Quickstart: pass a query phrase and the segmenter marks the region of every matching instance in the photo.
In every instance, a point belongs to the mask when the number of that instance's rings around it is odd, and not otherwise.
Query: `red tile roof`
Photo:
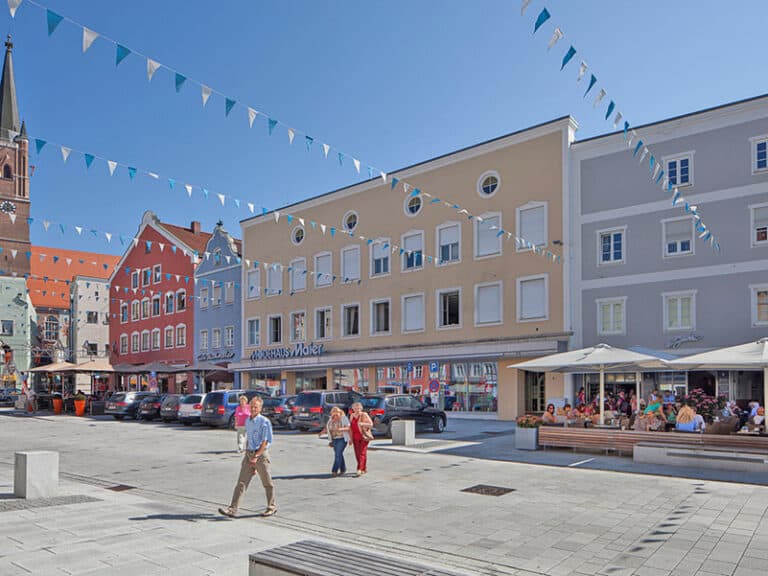
[[[199,233],[195,234],[191,228],[181,227],[176,225],[160,222],[159,225],[189,247],[201,254],[205,251],[205,248],[212,234],[200,231]]]

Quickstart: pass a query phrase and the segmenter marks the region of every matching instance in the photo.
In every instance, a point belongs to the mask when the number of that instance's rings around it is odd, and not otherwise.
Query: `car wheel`
[[[235,417],[234,413],[233,413],[230,418],[227,425],[230,430],[235,430],[236,426],[235,425]]]
[[[120,421],[118,420],[123,420],[124,416],[122,415],[113,415],[113,417],[114,419]]]
[[[436,417],[433,422],[433,431],[436,433],[442,433],[445,429],[445,422],[443,418],[441,417]]]

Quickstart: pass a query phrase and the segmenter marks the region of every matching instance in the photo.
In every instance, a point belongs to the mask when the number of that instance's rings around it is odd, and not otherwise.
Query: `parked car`
[[[137,419],[153,420],[156,418],[160,418],[160,411],[165,395],[152,394],[152,395],[145,397],[140,403],[137,415]]]
[[[361,399],[362,395],[356,392],[340,391],[329,391],[319,390],[299,393],[296,397],[293,409],[293,423],[295,428],[305,431],[312,429],[322,429],[326,424],[329,418],[331,407],[338,406],[347,412],[351,404]]]
[[[185,425],[190,425],[193,423],[201,421],[202,405],[206,395],[204,394],[190,394],[183,397],[180,401],[177,417],[180,422]]]
[[[4,390],[0,390],[0,407],[12,407],[15,405],[16,399],[18,396],[15,394],[13,389],[6,389]]]
[[[160,411],[160,416],[163,422],[169,422],[178,419],[178,413],[180,402],[182,395],[178,394],[167,394],[161,404]]]
[[[234,413],[239,403],[239,399],[240,395],[245,395],[249,400],[258,395],[266,398],[268,393],[258,390],[248,390],[237,389],[233,390],[220,390],[211,392],[206,394],[200,419],[202,423],[212,427],[224,427],[235,428]]]
[[[270,420],[274,426],[288,427],[293,428],[293,408],[296,397],[295,395],[290,395],[286,396],[282,396],[266,398],[263,403],[262,414]]]
[[[447,416],[444,411],[424,403],[414,396],[403,394],[374,394],[363,397],[360,401],[364,408],[370,415],[374,424],[373,429],[374,433],[391,435],[391,425],[394,420],[414,420],[417,428],[428,428],[435,433],[442,433],[447,423]]]
[[[141,401],[152,393],[147,392],[120,392],[112,395],[106,403],[105,410],[105,415],[111,415],[117,420],[121,420],[126,417],[137,418],[138,409]]]

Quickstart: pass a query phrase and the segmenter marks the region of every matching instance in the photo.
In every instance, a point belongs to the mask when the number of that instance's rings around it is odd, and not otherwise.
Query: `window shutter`
[[[691,240],[692,236],[692,220],[687,218],[686,219],[667,222],[665,223],[666,241],[667,243],[672,242],[679,242],[685,240]]]
[[[291,286],[292,290],[304,290],[306,287],[306,261],[303,259],[295,261],[292,265],[292,282]]]
[[[545,283],[544,279],[522,281],[520,284],[521,296],[520,294],[521,306],[520,317],[523,319],[544,318],[546,314],[546,302]]]
[[[753,209],[754,211],[754,227],[757,228],[768,227],[768,206]]]
[[[411,296],[405,298],[403,311],[404,317],[404,326],[406,331],[420,330],[424,329],[424,301],[423,296]]]
[[[404,238],[403,247],[407,252],[414,252],[422,250],[422,238],[421,234],[414,234]]]
[[[459,225],[453,225],[448,227],[440,229],[439,235],[440,237],[440,245],[445,245],[457,243],[459,242]]]
[[[545,217],[545,210],[543,206],[522,210],[520,212],[520,235],[523,239],[536,245],[542,245],[546,243],[545,233],[546,229]]]
[[[483,222],[477,222],[476,254],[481,256],[499,253],[501,250],[501,238],[497,237],[499,224],[499,216],[486,217]],[[498,228],[491,230],[491,226]]]
[[[499,322],[501,319],[500,315],[501,309],[501,286],[497,284],[496,285],[482,286],[477,288],[476,315],[478,324]]]
[[[356,247],[352,249],[348,249],[343,252],[343,276],[348,279],[360,279],[360,253],[359,248]]]

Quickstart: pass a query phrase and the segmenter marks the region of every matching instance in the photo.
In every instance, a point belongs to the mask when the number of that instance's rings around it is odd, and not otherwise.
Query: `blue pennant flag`
[[[63,19],[63,17],[54,12],[49,9],[46,10],[47,18],[48,36],[51,36]]]
[[[94,159],[94,155],[86,153],[84,153],[84,156],[87,169],[88,167],[89,169],[92,164]]]
[[[393,176],[391,183],[391,190],[394,190],[400,180],[394,177]]]
[[[367,166],[367,168],[368,178],[371,179],[373,178],[373,169],[371,166]]]
[[[137,170],[135,167],[130,167],[129,165],[128,170],[128,172],[130,180],[133,180],[136,174]]]
[[[59,258],[59,256],[53,256],[53,262],[56,263],[58,262]]]
[[[277,120],[274,120],[270,118],[268,118],[268,132],[270,136],[271,136],[277,124]]]
[[[240,206],[240,200],[238,199],[233,199],[233,201],[236,207],[239,208]]]
[[[203,188],[202,187],[202,191],[206,199],[209,197],[209,191],[207,189]]]
[[[314,221],[310,221],[310,225],[313,230],[317,229],[316,228],[316,222]]]
[[[564,68],[570,61],[576,53],[577,52],[575,48],[571,45],[567,52],[566,53],[562,61],[561,68],[561,72]]]
[[[497,232],[496,237],[500,237],[504,235],[505,233],[506,232],[502,229],[501,229]]]
[[[330,228],[330,233],[332,237],[335,236],[336,229],[333,227]]]
[[[537,18],[534,27],[533,34],[535,34],[538,30],[546,21],[550,19],[551,15],[545,7],[540,13]]]
[[[122,235],[119,235],[119,238],[121,245],[125,245],[126,237]]]
[[[608,119],[615,108],[615,101],[611,100],[607,109],[605,116],[605,120],[607,120]]]
[[[173,253],[175,254],[177,251],[177,247],[176,245],[172,245],[171,248]]]
[[[662,168],[659,173],[655,180],[655,183],[658,184],[662,179],[664,176],[665,172]]]
[[[305,140],[307,152],[308,150],[309,152],[313,144],[314,140],[313,138],[309,136],[305,136]]]
[[[267,210],[265,207],[262,207],[262,216],[266,215],[268,211]]]
[[[373,240],[369,238],[367,241],[368,246],[369,245],[372,244]]]
[[[89,230],[94,237],[98,237],[98,230],[94,229]]]
[[[30,225],[31,226],[34,221],[34,218],[32,217],[28,217],[27,220],[28,225]]]
[[[36,152],[39,155],[41,151],[47,143],[47,141],[45,140],[36,138],[35,140]]]
[[[120,44],[116,44],[116,67],[131,53],[131,50],[124,46]]]
[[[63,224],[59,224],[59,226],[62,236],[65,232],[65,225]]]
[[[27,251],[26,254],[26,256],[29,260],[31,257],[31,251]]]
[[[641,149],[643,145],[643,141],[641,140],[639,140],[633,152],[633,157],[635,157],[640,149]]]
[[[176,183],[175,179],[172,178],[168,178],[168,181],[170,189],[173,190]]]
[[[236,103],[236,102],[237,101],[227,98],[225,100],[225,116],[228,116]]]
[[[343,165],[343,161],[345,156],[342,152],[338,152],[338,160],[341,167]]]
[[[590,78],[590,81],[587,89],[585,92],[583,97],[587,97],[586,96],[591,90],[594,86],[596,84],[597,80],[596,76],[593,73]]]
[[[286,218],[288,224],[291,224],[293,219],[293,216],[291,215],[287,215]]]
[[[652,154],[651,153],[649,160],[649,170],[652,172],[654,168],[656,161],[655,156]]]
[[[624,126],[624,139],[626,140],[628,136],[629,123],[625,121]]]
[[[177,72],[175,74],[175,87],[176,93],[179,93],[183,85],[187,79],[187,77]]]
[[[441,202],[442,201],[438,198],[436,197],[432,199],[430,203],[433,204]]]
[[[152,242],[150,241],[145,241],[146,251],[147,252],[151,252],[151,248]]]
[[[416,188],[414,188],[410,196],[413,197],[417,196],[421,193],[420,189]]]

